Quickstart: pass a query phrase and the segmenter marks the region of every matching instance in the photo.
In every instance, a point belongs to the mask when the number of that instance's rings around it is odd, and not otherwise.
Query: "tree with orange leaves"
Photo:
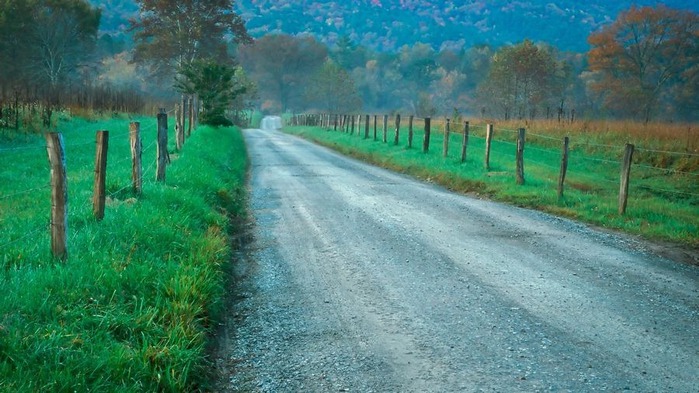
[[[606,107],[623,115],[641,117],[645,122],[649,122],[662,101],[672,105],[675,101],[668,95],[683,82],[683,77],[695,73],[699,63],[699,16],[693,12],[672,9],[661,5],[656,7],[633,7],[619,15],[616,21],[589,36],[588,41],[592,47],[588,54],[589,67],[596,75],[596,81],[591,85],[592,89],[603,97]]]

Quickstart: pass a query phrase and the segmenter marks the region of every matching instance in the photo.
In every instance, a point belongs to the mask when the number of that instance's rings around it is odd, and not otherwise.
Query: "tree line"
[[[699,20],[694,12],[671,9],[660,5],[655,7],[633,7],[621,13],[616,20],[588,37],[591,51],[583,54],[561,52],[549,45],[528,40],[496,49],[486,45],[437,51],[423,42],[403,47],[396,53],[377,52],[352,42],[349,37],[341,37],[333,47],[326,47],[311,36],[267,35],[257,40],[254,45],[239,47],[238,57],[245,70],[258,86],[261,107],[269,112],[318,110],[324,112],[355,111],[383,112],[397,110],[424,116],[462,114],[479,115],[495,118],[569,118],[573,113],[590,118],[629,118],[648,122],[659,115],[668,120],[696,120],[699,116]]]
[[[133,45],[106,35],[98,36],[101,12],[84,0],[0,0],[0,118],[0,126],[8,108],[21,102],[41,102],[49,109],[75,106],[134,112],[142,110],[145,100],[177,99],[172,93],[198,96],[203,104],[201,121],[212,124],[228,124],[253,107],[270,113],[314,111],[331,112],[388,112],[398,110],[423,117],[468,115],[495,118],[596,118],[631,118],[646,121],[659,117],[672,120],[696,120],[699,116],[699,18],[696,13],[664,7],[631,7],[588,39],[591,49],[586,53],[561,52],[546,43],[527,41],[495,48],[485,45],[439,50],[420,42],[402,47],[396,52],[379,52],[353,42],[349,37],[342,37],[330,48],[308,34],[297,35],[271,34],[252,40],[232,0],[136,0],[140,12],[128,23]]]

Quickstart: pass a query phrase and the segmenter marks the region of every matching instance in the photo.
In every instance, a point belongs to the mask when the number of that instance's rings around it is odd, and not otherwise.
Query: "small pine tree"
[[[202,110],[201,123],[216,126],[228,126],[233,124],[226,115],[233,101],[239,96],[246,93],[250,88],[250,84],[246,81],[241,68],[219,63],[213,60],[197,60],[179,70],[174,88],[185,94],[196,94],[202,102]]]

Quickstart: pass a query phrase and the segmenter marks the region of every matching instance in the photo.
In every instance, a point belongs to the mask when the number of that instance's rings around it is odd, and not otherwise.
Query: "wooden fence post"
[[[132,161],[132,186],[134,194],[140,195],[142,191],[142,143],[140,135],[140,122],[131,122],[129,128],[130,146]]]
[[[166,170],[166,166],[169,162],[169,157],[167,149],[168,136],[167,113],[162,108],[157,116],[158,131],[157,138],[157,157],[156,180],[159,181],[165,181]]]
[[[469,135],[469,123],[467,120],[464,124],[463,138],[462,142],[461,157],[461,163],[465,163],[467,155],[467,150]]]
[[[412,114],[410,117],[409,115],[408,138],[408,148],[412,148],[414,134],[413,129],[413,125],[414,117]]]
[[[444,158],[448,157],[449,142],[450,134],[450,120],[448,117],[446,120],[444,133],[443,146],[443,156]]]
[[[194,101],[192,96],[188,96],[188,104],[187,108],[188,120],[187,135],[188,139],[191,135],[193,124],[194,113],[193,108]]]
[[[184,144],[185,135],[185,131],[187,112],[187,99],[186,95],[182,94],[181,97],[181,113],[179,118],[178,118],[181,126],[182,140],[182,144]]]
[[[429,117],[424,119],[424,128],[423,149],[423,153],[428,153],[429,149],[430,140],[431,126],[431,120]]]
[[[625,147],[625,151],[623,160],[621,168],[620,181],[620,189],[618,205],[618,213],[621,215],[625,214],[627,205],[628,197],[628,193],[630,174],[634,149],[634,145],[627,143]]]
[[[396,114],[395,123],[395,130],[394,141],[394,145],[398,145],[399,144],[399,140],[400,126],[401,118],[400,114]]]
[[[377,141],[377,121],[378,116],[376,115],[374,115],[373,130],[373,137],[374,141]]]
[[[195,131],[198,126],[199,120],[199,100],[197,96],[193,96],[193,128]]]
[[[178,151],[182,149],[184,142],[184,129],[182,119],[184,116],[182,109],[178,103],[175,110],[175,136],[176,148]]]
[[[525,132],[525,128],[520,128],[518,132],[517,144],[516,159],[516,184],[521,185],[525,184],[524,171],[524,158]]]
[[[353,115],[351,115],[351,130],[350,134],[353,135],[355,131],[355,116]]]
[[[562,198],[564,193],[564,184],[567,171],[569,152],[569,136],[565,136],[563,142],[562,153],[559,178],[558,183],[558,188],[557,192],[558,198]]]
[[[50,164],[51,180],[51,213],[50,217],[51,237],[51,248],[53,256],[64,261],[67,259],[67,208],[68,198],[66,176],[66,166],[62,134],[53,132],[45,134],[48,156]]]
[[[98,222],[104,218],[106,191],[105,187],[106,181],[106,170],[108,149],[109,131],[97,131],[96,138],[95,174],[93,192],[93,213]]]
[[[388,115],[384,115],[383,118],[383,137],[382,141],[385,143],[387,143],[387,129],[388,119]]]
[[[368,139],[369,137],[370,118],[370,116],[371,115],[367,114],[365,116],[365,126],[364,139]]]
[[[486,127],[486,141],[485,146],[486,150],[485,151],[485,168],[486,170],[490,170],[490,156],[492,140],[494,132],[493,128],[493,124],[487,124]]]

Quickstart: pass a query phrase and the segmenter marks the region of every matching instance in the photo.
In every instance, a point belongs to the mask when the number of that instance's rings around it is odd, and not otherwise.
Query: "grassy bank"
[[[57,391],[188,391],[205,388],[208,367],[205,361],[205,345],[220,307],[223,290],[223,266],[228,260],[230,251],[227,239],[231,216],[240,214],[244,207],[244,179],[247,161],[243,140],[237,129],[198,128],[180,152],[171,151],[166,183],[154,183],[156,121],[143,118],[142,123],[144,182],[142,195],[133,195],[130,186],[130,160],[127,119],[112,119],[90,122],[81,120],[61,121],[58,126],[65,138],[69,200],[68,262],[64,263],[51,260],[47,222],[50,207],[49,170],[42,136],[0,136],[0,249],[2,253],[0,316],[0,391],[13,392]],[[94,164],[94,130],[110,129],[107,177],[107,207],[104,221],[98,222],[92,217],[91,199]]]
[[[452,133],[449,141],[448,158],[443,158],[444,124],[433,122],[429,154],[422,153],[423,130],[421,124],[416,122],[413,148],[407,148],[407,127],[401,128],[399,145],[393,145],[393,128],[389,124],[388,143],[382,143],[382,125],[379,119],[378,141],[374,141],[372,128],[368,139],[364,139],[364,129],[360,135],[325,130],[318,127],[286,127],[286,131],[320,143],[344,153],[378,165],[434,182],[456,191],[473,193],[525,207],[533,208],[572,218],[603,227],[643,236],[650,239],[671,241],[692,247],[699,247],[699,158],[695,153],[677,154],[652,150],[663,148],[665,140],[653,145],[639,143],[635,157],[627,211],[625,215],[618,215],[619,173],[624,141],[634,141],[608,131],[604,139],[582,132],[571,135],[569,166],[564,197],[559,199],[557,195],[557,186],[561,156],[561,131],[555,132],[545,129],[528,129],[525,153],[525,185],[515,185],[515,130],[496,126],[492,146],[489,171],[484,167],[485,129],[484,125],[471,125],[466,162],[460,163],[462,135]]]

